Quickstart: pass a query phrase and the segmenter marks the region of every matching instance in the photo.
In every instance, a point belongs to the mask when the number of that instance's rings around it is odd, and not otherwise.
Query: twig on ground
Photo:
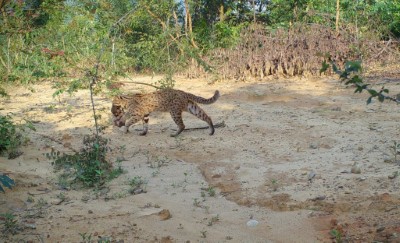
[[[207,129],[210,127],[208,126],[203,126],[203,127],[187,128],[183,129],[186,130],[196,130],[203,129]],[[214,125],[214,129],[215,128],[225,127],[226,126],[224,121],[217,123]],[[171,129],[174,131],[176,131],[176,129]]]

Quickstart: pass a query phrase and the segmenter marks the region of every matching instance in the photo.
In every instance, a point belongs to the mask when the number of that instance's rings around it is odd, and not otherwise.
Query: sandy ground
[[[223,82],[210,85],[204,80],[177,79],[176,88],[209,98],[217,88],[221,93],[220,99],[213,105],[200,105],[212,118],[215,123],[225,122],[225,127],[217,128],[214,136],[208,136],[208,130],[187,130],[175,139],[169,136],[176,127],[168,113],[155,113],[150,116],[149,133],[144,137],[138,136],[136,131],[126,134],[111,125],[110,98],[94,96],[104,137],[111,139],[110,145],[113,149],[109,156],[112,163],[121,158],[125,173],[108,183],[101,190],[67,189],[60,188],[58,175],[45,155],[52,148],[64,152],[81,149],[84,134],[92,134],[94,125],[88,90],[82,90],[72,96],[64,94],[58,99],[51,96],[55,92],[50,83],[23,88],[7,88],[12,98],[2,99],[0,114],[13,113],[16,121],[26,118],[34,121],[37,131],[26,133],[31,142],[22,148],[23,154],[14,160],[0,157],[0,170],[16,180],[17,185],[0,196],[0,213],[13,212],[20,228],[16,235],[1,235],[0,242],[86,242],[99,240],[117,242],[331,242],[340,238],[345,242],[400,242],[400,179],[391,175],[400,171],[400,166],[394,162],[393,141],[400,138],[399,108],[396,104],[375,102],[366,106],[367,94],[353,94],[353,88],[347,88],[333,79],[309,80],[291,80],[277,79],[262,83],[251,82],[247,83]],[[376,79],[376,89],[383,83],[394,94],[400,92],[399,78]],[[131,194],[129,182],[134,178],[143,180],[144,193]],[[184,119],[187,128],[202,127],[205,123],[186,113]],[[142,90],[143,86],[127,84],[121,88],[128,91]],[[157,80],[139,76],[136,81],[152,83]],[[0,217],[0,228],[4,228],[4,217]],[[142,128],[140,124],[131,129]],[[330,232],[337,232],[336,238]]]

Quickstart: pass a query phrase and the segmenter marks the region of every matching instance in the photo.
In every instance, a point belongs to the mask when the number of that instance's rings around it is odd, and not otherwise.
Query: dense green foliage
[[[194,58],[200,65],[206,65],[202,57],[215,48],[227,48],[235,46],[239,42],[241,29],[256,21],[267,29],[274,30],[280,27],[290,28],[295,23],[316,23],[335,28],[336,12],[336,1],[310,0],[253,0],[243,1],[221,0],[166,0],[162,1],[152,0],[67,0],[63,1],[49,0],[34,0],[16,1],[0,0],[0,68],[1,82],[15,82],[28,83],[40,80],[54,78],[58,80],[79,80],[88,69],[92,68],[100,57],[102,79],[110,80],[116,75],[121,75],[127,72],[163,72],[172,73],[180,70]],[[340,0],[340,27],[356,26],[361,35],[372,32],[384,39],[400,36],[400,0],[365,1]]]

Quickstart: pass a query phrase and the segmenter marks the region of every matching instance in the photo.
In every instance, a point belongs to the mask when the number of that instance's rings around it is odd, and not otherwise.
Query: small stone
[[[52,205],[60,205],[64,200],[57,198],[58,199],[53,199],[51,202]]]
[[[122,132],[127,133],[129,130],[130,129],[125,126],[121,126],[118,130],[120,130]]]
[[[378,228],[377,227],[376,232],[380,233],[378,232],[381,232],[385,230],[385,228],[386,227],[382,226]]]
[[[308,175],[308,180],[311,181],[316,175],[317,174],[313,171],[311,171]]]
[[[361,181],[365,181],[366,179],[366,177],[361,177],[357,180]]]
[[[164,209],[162,210],[158,213],[158,214],[161,220],[167,220],[171,218],[172,216],[169,210],[168,209]]]
[[[93,214],[93,211],[92,210],[88,210],[88,214]]]
[[[354,163],[351,169],[351,173],[356,174],[361,174],[361,170],[360,166],[356,163]]]
[[[328,144],[324,144],[324,143],[319,146],[322,148],[327,149],[331,149],[332,147],[332,146]]]
[[[325,195],[321,195],[319,196],[318,196],[312,199],[312,201],[319,201],[327,199],[326,198],[326,196]]]
[[[26,226],[24,227],[31,229],[36,229],[36,224],[29,224],[27,223],[23,225]]]
[[[256,220],[252,219],[250,220],[245,224],[249,227],[253,227],[257,226],[259,222]]]
[[[143,189],[139,187],[138,188],[130,189],[129,191],[130,193],[135,195],[143,193],[145,193],[147,192]]]
[[[389,157],[384,157],[384,163],[392,163],[393,161],[393,159]]]

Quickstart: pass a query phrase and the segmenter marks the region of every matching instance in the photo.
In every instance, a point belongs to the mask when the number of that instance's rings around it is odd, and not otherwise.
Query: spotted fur
[[[210,130],[210,135],[214,135],[214,127],[211,118],[199,107],[197,103],[206,104],[214,103],[220,97],[219,90],[215,91],[214,96],[208,99],[197,96],[183,91],[172,89],[163,89],[155,92],[144,94],[135,94],[115,96],[113,100],[111,111],[114,117],[114,125],[120,127],[124,126],[124,131],[128,133],[128,128],[140,120],[143,122],[143,130],[139,135],[146,135],[148,130],[149,114],[154,111],[170,112],[172,118],[178,127],[178,131],[170,136],[177,136],[184,130],[185,126],[182,119],[182,112],[185,111],[190,113],[209,124]]]

